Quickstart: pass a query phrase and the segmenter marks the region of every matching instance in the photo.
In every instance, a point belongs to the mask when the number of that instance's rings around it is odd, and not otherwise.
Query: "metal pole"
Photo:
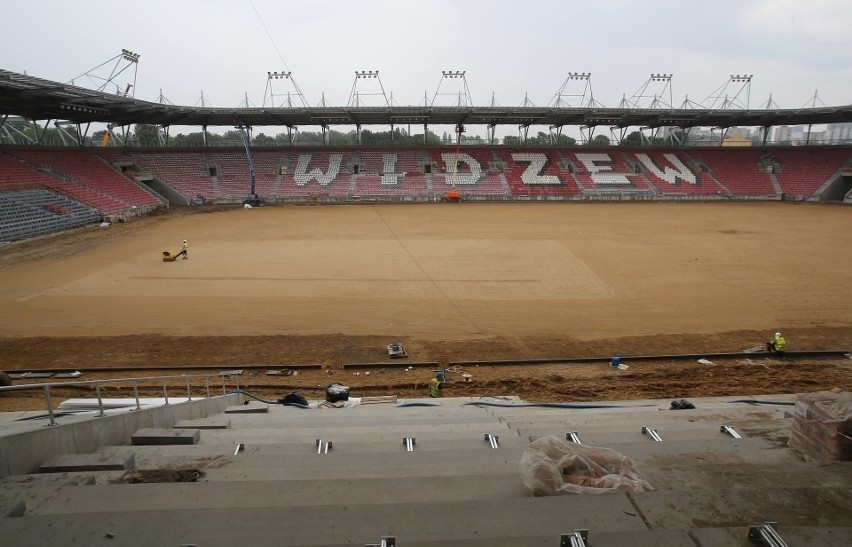
[[[50,421],[49,425],[56,425],[55,417],[54,415],[51,398],[49,388],[49,386],[45,385],[44,388],[46,400]]]
[[[222,376],[222,383],[223,391],[223,395],[225,395],[227,394],[227,390],[226,385],[225,378],[226,377]]]
[[[210,392],[209,377],[205,376],[205,384],[207,396],[207,398],[210,398]]]
[[[164,395],[165,405],[167,405],[169,404],[167,388],[166,382],[164,379],[163,383]]]
[[[188,400],[191,401],[191,394],[190,387],[189,378],[186,378],[187,396]]]
[[[141,410],[141,409],[138,392],[138,384],[137,380],[133,380],[133,385],[134,395],[136,403],[136,410]]]
[[[95,384],[96,390],[96,395],[98,400],[99,412],[98,416],[101,417],[105,416],[104,412],[101,394],[100,387],[100,382],[99,382]]]

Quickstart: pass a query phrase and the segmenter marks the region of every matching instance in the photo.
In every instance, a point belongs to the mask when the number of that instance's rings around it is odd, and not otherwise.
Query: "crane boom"
[[[256,173],[251,150],[250,142],[246,131],[242,123],[239,121],[235,127],[239,132],[242,138],[245,147],[247,160],[250,174],[251,182],[250,194],[249,199],[256,200],[259,198],[256,194]]]

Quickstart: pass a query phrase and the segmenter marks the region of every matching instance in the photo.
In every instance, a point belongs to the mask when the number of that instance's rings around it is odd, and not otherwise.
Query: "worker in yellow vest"
[[[780,332],[776,332],[773,340],[767,343],[767,351],[773,352],[771,351],[782,353],[786,351],[786,341]]]
[[[430,381],[429,385],[431,398],[438,398],[442,397],[442,392],[444,381],[444,375],[443,371],[438,370],[435,375]]]
[[[184,259],[188,259],[188,244],[187,240],[183,240],[182,249],[175,257],[175,259],[180,256],[181,256],[182,254]]]

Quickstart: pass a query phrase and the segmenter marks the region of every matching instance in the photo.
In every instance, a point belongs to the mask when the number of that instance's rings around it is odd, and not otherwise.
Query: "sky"
[[[154,101],[161,95],[176,105],[199,105],[202,91],[206,102],[216,107],[236,107],[248,97],[250,105],[263,106],[265,97],[279,105],[291,87],[284,79],[271,82],[275,99],[269,99],[267,72],[290,70],[308,105],[317,106],[323,97],[329,105],[347,106],[359,71],[378,70],[384,92],[400,105],[423,104],[424,97],[440,106],[458,100],[462,80],[442,78],[442,71],[463,71],[473,105],[521,106],[526,100],[539,107],[550,104],[569,73],[589,73],[594,99],[609,108],[635,96],[653,74],[672,74],[671,85],[652,81],[637,102],[647,104],[655,93],[678,108],[687,97],[698,104],[720,90],[732,75],[753,74],[750,89],[731,83],[725,91],[757,109],[770,98],[781,108],[798,108],[812,104],[818,91],[817,105],[852,104],[852,2],[845,0],[513,0],[300,0],[111,0],[31,0],[27,2],[3,2],[4,31],[0,34],[0,68],[89,88],[100,82],[79,76],[126,50],[140,54],[134,97]],[[378,106],[382,101],[377,79],[359,79],[356,87],[362,105]],[[569,81],[562,100],[576,107],[584,90],[583,82]],[[128,70],[119,77],[120,87],[133,81]],[[96,73],[106,76],[116,63],[109,63]]]

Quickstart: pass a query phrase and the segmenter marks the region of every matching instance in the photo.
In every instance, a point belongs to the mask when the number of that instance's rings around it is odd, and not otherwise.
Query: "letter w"
[[[656,165],[647,154],[637,153],[636,157],[646,168],[650,172],[660,179],[673,185],[678,184],[678,179],[694,185],[697,184],[696,176],[686,167],[678,157],[673,154],[663,154],[664,158],[670,162],[676,169],[666,166],[662,170]]]
[[[312,157],[311,155],[300,155],[298,159],[296,169],[294,173],[294,181],[299,186],[304,186],[312,180],[316,180],[321,185],[326,186],[333,182],[339,173],[343,155],[341,154],[330,154],[327,173],[323,173],[319,168],[315,168],[307,173],[307,169]]]

